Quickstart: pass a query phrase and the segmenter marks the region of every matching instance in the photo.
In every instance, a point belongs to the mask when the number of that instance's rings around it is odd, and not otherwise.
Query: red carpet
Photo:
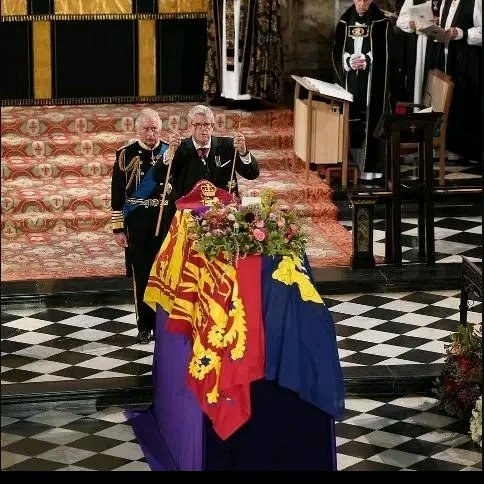
[[[138,111],[147,105],[132,104],[128,105],[99,105],[12,107],[2,108],[1,262],[2,281],[116,276],[124,273],[123,252],[113,242],[110,227],[110,178],[115,151],[121,144],[134,137],[134,120]],[[331,188],[312,173],[307,187],[301,165],[293,162],[292,142],[293,138],[292,111],[283,109],[248,112],[216,108],[216,134],[232,136],[239,120],[248,145],[260,161],[262,169],[258,181],[241,181],[241,190],[270,188],[303,216],[310,236],[308,253],[312,266],[348,265],[351,252],[351,236],[337,221],[337,210],[331,199]],[[167,138],[170,126],[178,126],[186,136],[186,114],[192,103],[151,105],[160,113]]]

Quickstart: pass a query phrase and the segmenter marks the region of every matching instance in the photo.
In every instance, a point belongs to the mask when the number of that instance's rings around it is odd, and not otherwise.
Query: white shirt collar
[[[209,151],[211,147],[211,137],[208,142],[204,145],[203,146],[198,144],[192,137],[192,141],[194,145],[196,150],[197,150],[201,148],[207,148]]]

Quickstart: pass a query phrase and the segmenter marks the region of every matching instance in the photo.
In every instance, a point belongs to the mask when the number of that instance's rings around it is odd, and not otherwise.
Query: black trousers
[[[127,265],[128,273],[132,272],[134,291],[134,299],[136,312],[138,331],[152,331],[155,327],[156,313],[148,305],[143,302],[144,294],[151,269],[164,237],[164,230],[160,231],[160,235],[157,238],[155,235],[158,216],[159,211],[157,207],[138,207],[129,214],[127,222],[128,242],[129,246],[128,250]]]

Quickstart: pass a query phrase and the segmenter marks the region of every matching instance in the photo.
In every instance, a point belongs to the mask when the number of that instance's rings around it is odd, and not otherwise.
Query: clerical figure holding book
[[[392,30],[390,22],[381,10],[370,0],[353,0],[353,5],[343,13],[336,27],[333,51],[333,63],[338,83],[353,94],[353,102],[350,108],[350,144],[352,157],[362,171],[361,178],[366,179],[380,178],[382,174],[382,161],[378,160],[378,141],[373,135],[376,126],[382,114],[390,110],[389,75],[389,58]]]

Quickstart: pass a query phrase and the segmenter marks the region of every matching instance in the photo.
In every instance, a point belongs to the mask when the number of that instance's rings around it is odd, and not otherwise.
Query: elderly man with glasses
[[[254,155],[247,149],[245,139],[242,133],[237,132],[234,138],[213,136],[214,126],[214,115],[210,108],[203,105],[197,105],[188,112],[188,125],[191,137],[181,140],[179,135],[171,135],[170,140],[170,147],[164,156],[164,164],[172,163],[173,201],[190,192],[197,182],[203,179],[210,181],[219,188],[230,191],[239,196],[236,173],[249,180],[256,179],[260,172],[258,163]],[[161,178],[163,170],[159,169],[160,177],[159,181],[164,182]],[[168,209],[174,213],[174,208],[171,203]]]

